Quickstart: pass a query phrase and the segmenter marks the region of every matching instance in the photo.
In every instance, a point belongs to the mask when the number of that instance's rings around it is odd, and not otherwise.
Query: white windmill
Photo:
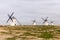
[[[48,25],[49,24],[48,21],[48,17],[44,19],[44,18],[41,19],[45,22],[43,22],[44,25]]]
[[[33,22],[33,25],[37,25],[35,18],[32,22]]]
[[[53,23],[55,22],[51,21],[51,23],[50,21],[51,25],[55,25]]]
[[[9,20],[9,25],[12,26],[18,25],[17,24],[18,20],[13,16],[14,12],[13,11],[11,15],[8,14],[9,19],[7,20],[7,24]]]

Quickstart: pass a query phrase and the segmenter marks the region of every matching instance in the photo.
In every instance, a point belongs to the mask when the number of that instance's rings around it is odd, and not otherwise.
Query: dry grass
[[[36,26],[30,25],[25,25],[23,26],[0,26],[0,38],[1,36],[0,40],[54,40],[52,39],[56,40],[60,39],[60,26],[55,26],[47,25],[49,26],[41,25],[34,25]],[[6,35],[7,35],[7,36],[6,37]]]

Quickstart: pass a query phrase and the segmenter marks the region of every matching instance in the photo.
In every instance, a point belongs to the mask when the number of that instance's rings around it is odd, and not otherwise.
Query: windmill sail
[[[21,24],[17,18],[16,20],[19,25],[21,25]]]
[[[47,23],[48,19],[48,16],[47,18],[43,19],[45,18],[42,18],[43,22],[44,25],[48,25],[48,21]]]

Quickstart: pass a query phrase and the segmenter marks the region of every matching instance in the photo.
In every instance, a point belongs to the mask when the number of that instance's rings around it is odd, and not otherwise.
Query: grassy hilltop
[[[60,40],[60,26],[56,26],[48,25],[49,26],[41,25],[34,25],[36,26],[30,25],[26,25],[22,26],[0,26],[0,36],[1,36],[0,40]]]

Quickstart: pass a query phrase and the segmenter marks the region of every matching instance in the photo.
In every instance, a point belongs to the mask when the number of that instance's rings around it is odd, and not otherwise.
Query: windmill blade
[[[45,23],[45,19],[43,18],[42,17],[43,23]]]
[[[44,18],[44,22],[47,22],[48,21],[48,17],[47,16],[45,20]]]
[[[43,23],[47,22],[47,19],[45,19]]]
[[[36,22],[36,20],[33,20],[33,22]]]
[[[8,24],[8,21],[11,19],[8,19],[7,22]]]
[[[16,19],[19,25],[20,24],[21,26],[21,23]]]
[[[10,18],[7,20],[7,24],[10,19],[11,19],[12,23],[13,22],[12,18]]]
[[[10,17],[9,13],[8,16],[9,17]]]
[[[46,21],[42,22],[45,23],[45,22]]]
[[[13,12],[12,12],[11,16],[15,13]]]
[[[53,23],[53,21],[50,22]]]
[[[46,17],[46,21],[48,18],[49,17]]]
[[[14,19],[10,18],[12,22],[14,21],[12,20]]]
[[[44,20],[44,18],[41,19]]]
[[[5,22],[9,23],[8,22],[10,19],[10,15],[8,14],[9,19]]]

